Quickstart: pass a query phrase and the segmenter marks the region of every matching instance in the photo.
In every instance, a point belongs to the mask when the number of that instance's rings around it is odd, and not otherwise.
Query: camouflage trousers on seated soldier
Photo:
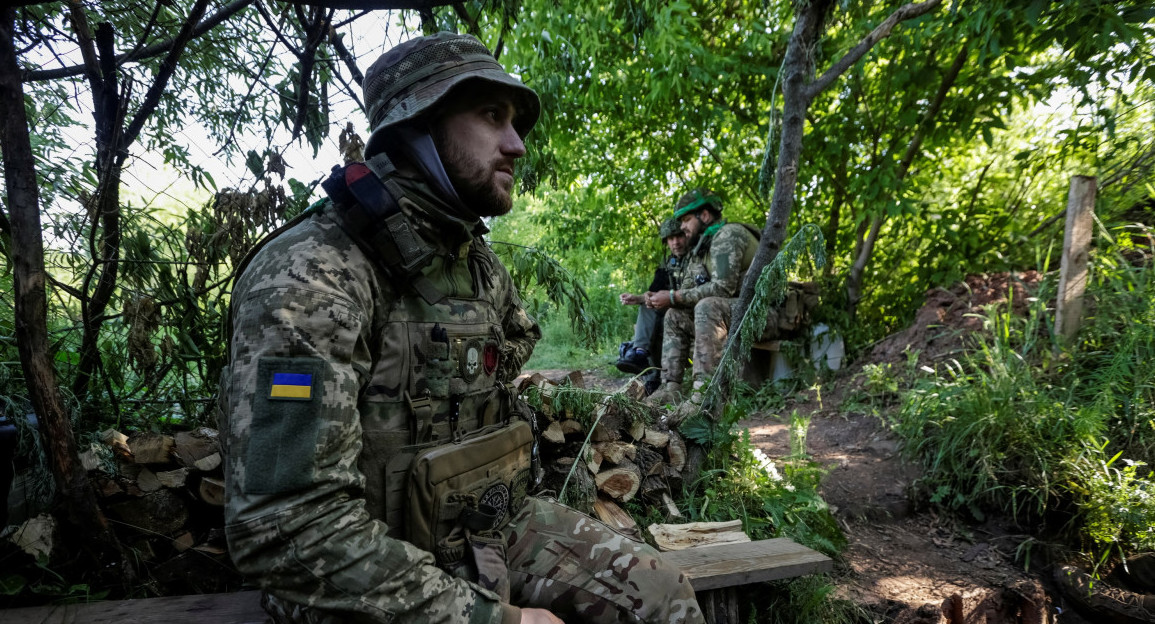
[[[646,623],[695,624],[705,622],[688,578],[678,569],[663,561],[657,551],[646,543],[621,534],[591,517],[547,499],[527,498],[522,508],[501,531],[506,539],[506,563],[509,575],[511,604],[548,609],[567,622],[581,622],[587,624]],[[277,624],[340,624],[349,621],[334,614],[302,606],[263,594],[262,605]]]
[[[511,583],[511,602],[519,606],[547,608],[567,622],[600,623],[635,622],[666,623],[696,623],[704,620],[688,578],[678,569],[663,561],[657,551],[646,543],[618,533],[600,521],[550,500],[531,498],[503,531],[507,537],[507,560]]]
[[[693,309],[671,309],[666,313],[662,350],[663,381],[681,383],[687,359],[693,359],[693,377],[697,380],[704,379],[714,373],[721,359],[721,355],[728,336],[733,298],[708,297],[698,302]]]

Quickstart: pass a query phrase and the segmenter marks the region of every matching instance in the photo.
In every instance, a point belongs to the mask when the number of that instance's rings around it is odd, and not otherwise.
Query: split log
[[[561,444],[565,442],[565,434],[560,424],[556,421],[549,424],[541,434],[542,438],[550,442],[557,444]]]
[[[599,426],[614,432],[615,439],[621,439],[621,432],[629,430],[629,423],[625,414],[620,411],[615,404],[609,401],[609,396],[595,409],[595,415],[598,420]]]
[[[626,396],[635,401],[642,401],[645,397],[645,385],[639,378],[633,378],[619,391]]]
[[[146,467],[143,467],[139,473],[136,480],[137,487],[144,493],[151,493],[160,490],[162,485],[154,472]]]
[[[571,371],[566,377],[564,381],[568,381],[570,386],[574,388],[585,389],[585,385],[582,373],[578,370]]]
[[[168,463],[175,446],[175,439],[171,436],[150,432],[142,432],[132,436],[126,441],[136,464]]]
[[[563,434],[567,435],[576,434],[585,434],[585,428],[579,420],[573,419],[567,419],[560,422],[560,424]]]
[[[670,433],[660,431],[650,428],[646,428],[641,438],[643,442],[655,448],[664,448],[668,445],[670,438]]]
[[[648,529],[660,551],[682,550],[689,547],[750,542],[750,537],[742,530],[740,519],[722,522],[698,522],[683,524],[651,524]]]
[[[587,447],[585,454],[585,462],[592,475],[596,475],[599,471],[604,458],[601,452],[597,449],[593,447]]]
[[[220,507],[224,507],[224,480],[211,477],[202,477],[198,489],[198,498],[209,505]]]
[[[114,454],[121,460],[132,462],[133,460],[132,452],[127,444],[128,437],[113,429],[109,429],[101,433],[101,441],[112,450]]]
[[[155,473],[156,478],[162,486],[169,488],[179,488],[184,486],[190,473],[189,468],[182,467],[177,469],[168,471],[163,471]]]
[[[189,468],[195,467],[200,470],[207,471],[214,468],[201,468],[197,463],[214,455],[218,456],[218,466],[220,451],[218,431],[205,427],[190,431],[182,431],[175,434],[173,454],[180,465]]]
[[[610,498],[624,502],[631,500],[638,491],[641,483],[641,475],[637,466],[626,459],[620,464],[611,468],[602,470],[594,477],[598,490],[607,494]]]
[[[621,464],[623,461],[635,459],[637,450],[634,445],[626,442],[618,441],[597,442],[592,447],[600,452],[603,458],[614,464]]]
[[[603,442],[616,441],[622,438],[620,431],[604,424],[603,422],[598,422],[594,427],[593,431],[590,438],[592,442]]]
[[[551,474],[547,475],[547,489],[552,489],[559,492],[559,496],[568,506],[588,514],[592,513],[593,502],[596,498],[596,486],[594,476],[587,470],[577,469],[570,473],[570,469],[574,462],[574,458],[559,458],[551,468]],[[561,488],[564,483],[566,488]]]
[[[628,432],[631,439],[638,441],[643,438],[646,430],[645,422],[639,419],[634,421],[631,425]]]
[[[638,465],[640,472],[643,477],[655,474],[660,474],[662,461],[662,455],[660,452],[642,444],[635,446],[635,455],[632,459]]]
[[[212,455],[196,460],[193,467],[202,472],[210,472],[215,470],[222,464],[222,458],[220,453],[213,453]]]
[[[604,523],[622,533],[635,538],[639,537],[640,531],[635,520],[617,504],[600,495],[594,503],[594,514]]]

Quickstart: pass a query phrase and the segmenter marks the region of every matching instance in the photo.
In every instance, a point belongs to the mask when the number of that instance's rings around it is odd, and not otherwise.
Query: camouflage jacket
[[[676,307],[683,308],[692,308],[700,301],[708,297],[736,298],[746,272],[751,264],[758,245],[758,239],[746,224],[723,222],[716,230],[702,235],[694,250],[689,254],[685,269],[681,275]]]
[[[343,231],[331,202],[267,243],[252,258],[233,290],[230,378],[223,427],[226,434],[226,530],[231,554],[239,569],[278,598],[332,613],[351,622],[506,622],[518,620],[520,612],[483,588],[441,572],[431,554],[400,539],[396,496],[416,447],[447,441],[454,427],[475,428],[492,416],[502,383],[515,377],[541,335],[537,324],[526,314],[509,274],[481,237],[485,226],[449,217],[439,201],[417,181],[395,176],[405,193],[398,202],[418,235],[435,250],[434,261],[422,271],[447,298],[431,306],[389,276]]]

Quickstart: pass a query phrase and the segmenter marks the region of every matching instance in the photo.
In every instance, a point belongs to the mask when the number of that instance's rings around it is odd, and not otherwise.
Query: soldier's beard
[[[479,216],[484,217],[497,216],[506,214],[511,210],[512,204],[511,189],[506,189],[496,180],[497,164],[482,162],[453,141],[448,141],[434,132],[434,139],[446,173],[465,206]]]

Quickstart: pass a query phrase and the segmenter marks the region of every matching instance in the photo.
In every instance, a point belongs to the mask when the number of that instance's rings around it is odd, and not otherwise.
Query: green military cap
[[[722,203],[720,198],[708,189],[700,188],[695,188],[682,196],[678,201],[675,206],[673,218],[678,219],[685,215],[696,211],[704,207],[709,208],[718,213],[722,213]]]
[[[680,224],[678,220],[674,218],[668,218],[661,223],[660,230],[660,237],[663,242],[670,237],[681,233]]]

